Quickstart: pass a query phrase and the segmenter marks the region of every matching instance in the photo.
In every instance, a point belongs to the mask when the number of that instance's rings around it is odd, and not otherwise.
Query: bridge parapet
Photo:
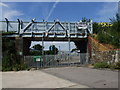
[[[18,21],[8,21],[8,19],[5,20],[7,21],[0,21],[0,25],[3,27],[0,27],[0,30],[4,32],[15,32],[12,35],[8,34],[3,36],[10,37],[14,37],[18,36],[27,37],[71,37],[86,38],[89,33],[92,34],[93,30],[92,29],[92,20],[85,22],[79,21],[81,22],[61,22],[57,20],[54,20],[54,22],[48,22],[43,20],[42,22],[35,21],[35,19],[31,20],[31,22],[25,22],[21,20],[18,19]]]

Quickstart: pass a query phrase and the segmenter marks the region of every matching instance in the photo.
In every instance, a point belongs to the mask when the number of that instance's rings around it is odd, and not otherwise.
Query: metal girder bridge
[[[60,22],[59,20],[55,20],[52,22],[48,22],[43,20],[42,22],[35,21],[35,19],[32,19],[31,22],[25,22],[21,20],[17,19],[17,21],[10,21],[6,18],[5,17],[5,21],[0,21],[0,29],[3,33],[2,37],[29,37],[29,38],[33,37],[37,38],[35,37],[53,38],[72,38],[70,39],[75,38],[87,38],[88,34],[92,34],[93,33],[92,20],[81,22],[83,21],[75,22]]]

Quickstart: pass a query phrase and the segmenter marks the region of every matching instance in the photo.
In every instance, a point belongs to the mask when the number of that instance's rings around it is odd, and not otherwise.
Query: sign
[[[43,60],[41,56],[34,56],[33,58],[34,62],[38,62],[43,61]]]
[[[41,61],[41,59],[40,58],[36,58],[36,61]]]

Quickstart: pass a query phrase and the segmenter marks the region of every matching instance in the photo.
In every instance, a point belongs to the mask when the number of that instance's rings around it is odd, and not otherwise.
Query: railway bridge
[[[74,42],[77,48],[78,50],[79,48],[80,52],[81,55],[86,53],[87,51],[87,49],[88,35],[93,33],[92,20],[84,21],[80,20],[79,22],[60,22],[59,20],[55,20],[51,22],[43,21],[45,20],[41,21],[41,22],[34,19],[33,18],[30,22],[19,20],[21,19],[17,19],[17,21],[10,21],[6,18],[5,17],[5,21],[0,21],[0,30],[2,30],[2,38],[7,37],[15,40],[16,46],[17,51],[18,51],[21,56],[27,55],[29,52],[29,48],[31,44],[31,41],[42,41],[42,46],[44,46],[44,42],[47,41],[62,41],[60,42],[68,41],[69,43],[69,51],[70,49],[70,43],[71,41]],[[85,56],[81,58],[84,58],[85,60]]]

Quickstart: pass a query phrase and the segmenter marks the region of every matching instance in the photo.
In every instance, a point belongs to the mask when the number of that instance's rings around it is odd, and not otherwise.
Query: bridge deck
[[[1,29],[4,33],[1,35],[4,37],[27,37],[31,38],[34,37],[38,38],[36,37],[43,38],[41,37],[48,38],[53,38],[54,41],[54,38],[64,39],[68,38],[73,39],[83,38],[87,38],[88,34],[91,33],[92,33],[92,21],[88,21],[84,22],[80,21],[81,22],[59,22],[61,21],[48,22],[42,21],[44,22],[35,22],[34,18],[31,22],[26,22],[20,21],[18,18],[18,22],[16,21],[8,21],[6,18],[6,21],[0,21],[0,25],[3,27],[0,27],[0,31]],[[10,32],[15,32],[13,33],[8,33]]]

